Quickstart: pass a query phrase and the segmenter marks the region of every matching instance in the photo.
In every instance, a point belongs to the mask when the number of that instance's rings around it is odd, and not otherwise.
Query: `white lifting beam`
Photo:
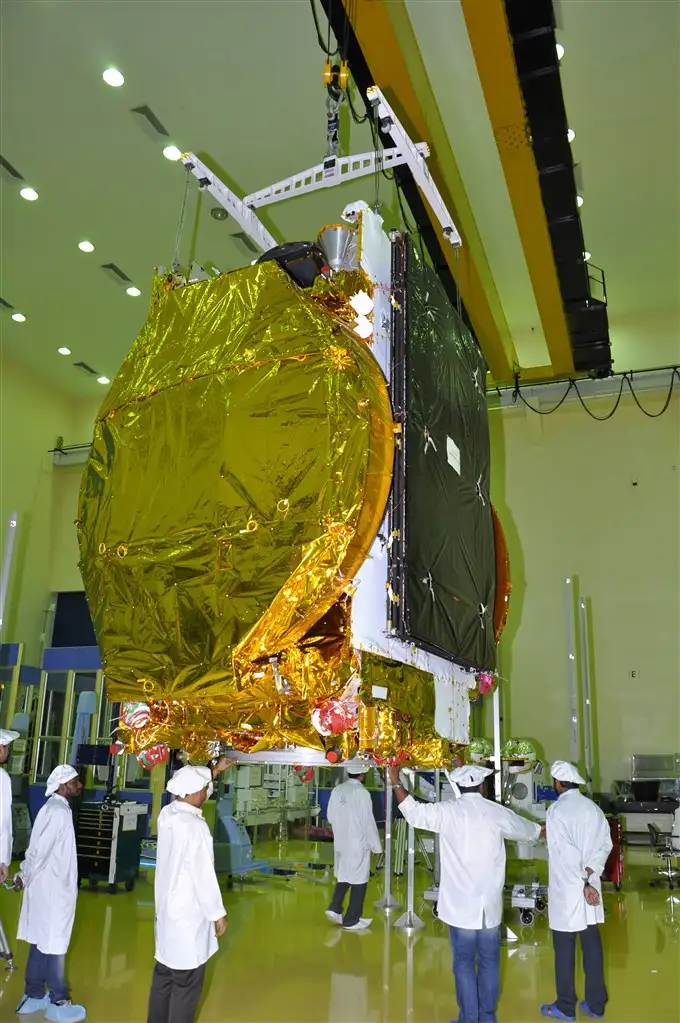
[[[277,182],[245,197],[243,201],[248,207],[256,208],[324,188],[331,187],[355,179],[374,174],[378,163],[385,170],[408,163],[408,155],[398,147],[381,150],[379,158],[374,151],[346,157],[329,157],[320,164]],[[429,156],[429,148],[426,143],[419,143],[414,147],[421,156]]]
[[[462,243],[461,237],[431,176],[424,157],[413,143],[377,86],[371,86],[367,91],[367,99],[377,110],[381,130],[390,135],[396,145],[406,156],[406,162],[421,192],[437,218],[448,241],[455,247],[460,247]]]
[[[240,199],[193,153],[185,153],[182,157],[183,166],[198,180],[200,188],[208,192],[232,217],[249,238],[264,252],[276,247],[277,242],[260,221],[255,212],[256,208],[374,174],[381,167],[386,170],[402,165],[408,166],[418,187],[442,227],[444,235],[455,248],[462,244],[460,235],[430,174],[426,161],[429,151],[427,143],[413,143],[379,89],[372,85],[367,92],[368,99],[373,108],[382,131],[392,138],[394,146],[376,153],[371,152],[345,157],[330,157],[319,164]]]
[[[237,196],[201,161],[192,153],[185,153],[182,157],[182,162],[187,170],[191,172],[198,181],[200,188],[208,192],[233,218],[238,225],[261,250],[265,252],[277,246],[277,241],[267,230],[253,211]]]

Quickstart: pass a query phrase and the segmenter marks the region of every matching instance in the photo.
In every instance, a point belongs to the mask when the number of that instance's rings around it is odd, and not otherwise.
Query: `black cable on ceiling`
[[[330,51],[330,40],[331,28],[329,19],[328,36],[328,44],[324,43],[318,18],[315,0],[310,0],[310,5],[316,31],[318,43],[323,52],[329,59],[341,53],[338,45],[334,51]]]
[[[557,411],[565,401],[572,390],[574,390],[582,407],[591,418],[601,422],[607,421],[614,415],[618,408],[622,397],[624,385],[627,386],[639,410],[649,418],[658,418],[667,411],[673,396],[676,378],[680,387],[680,367],[668,367],[671,371],[671,378],[667,396],[661,410],[653,413],[644,408],[635,391],[632,372],[622,373],[619,391],[612,408],[606,415],[601,416],[597,415],[589,409],[579,389],[578,382],[574,379],[569,379],[564,393],[556,404],[551,409],[543,409],[535,407],[523,396],[519,381],[519,374],[516,375],[514,387],[512,391],[512,400],[515,405],[519,399],[530,411],[540,415],[550,415]],[[500,388],[497,391],[500,396]]]

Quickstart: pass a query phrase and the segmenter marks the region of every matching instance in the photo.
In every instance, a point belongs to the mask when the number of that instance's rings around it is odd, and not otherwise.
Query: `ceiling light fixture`
[[[558,61],[561,61],[564,55],[565,51],[564,47],[561,43],[556,43],[556,49],[557,53]]]
[[[123,74],[117,69],[113,67],[109,67],[103,72],[102,77],[105,83],[112,87],[117,88],[122,86],[125,80]]]
[[[22,323],[26,321],[26,316],[19,312],[14,312],[11,317],[15,322]]]
[[[95,246],[88,240],[84,240],[78,243],[78,248],[82,251],[86,253],[90,253],[94,251]]]
[[[182,156],[182,152],[177,146],[173,145],[168,145],[163,149],[163,153],[164,157],[170,161],[176,162],[180,160]]]
[[[34,189],[30,187],[25,187],[20,190],[20,196],[28,201],[36,201],[39,197],[38,192]]]
[[[110,383],[110,379],[108,377],[104,376],[100,376],[96,379],[99,384],[106,385]]]
[[[591,253],[587,251],[584,251],[583,256],[585,262],[588,262],[591,258]]]
[[[131,286],[126,289],[126,294],[132,297],[137,297],[141,295],[141,291],[135,286]]]
[[[576,199],[577,207],[582,207],[584,201],[582,196],[578,195],[577,194]]]
[[[59,355],[67,356],[71,354],[71,350],[67,347],[59,347],[57,351]]]
[[[569,128],[567,134],[567,138],[569,143],[573,142],[575,138],[575,133],[573,129]]]

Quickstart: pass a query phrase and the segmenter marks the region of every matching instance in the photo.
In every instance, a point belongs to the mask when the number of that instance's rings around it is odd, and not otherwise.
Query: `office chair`
[[[665,862],[665,867],[654,871],[659,876],[650,882],[651,888],[666,884],[672,891],[680,877],[680,870],[672,868],[672,860],[680,856],[680,850],[674,848],[671,835],[662,834],[656,825],[649,823],[647,825],[650,837],[650,845],[653,851],[654,855]]]

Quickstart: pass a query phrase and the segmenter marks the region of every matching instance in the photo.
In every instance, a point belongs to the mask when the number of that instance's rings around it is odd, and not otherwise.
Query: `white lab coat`
[[[195,969],[205,963],[218,949],[214,923],[227,915],[215,871],[212,836],[200,809],[178,799],[164,807],[159,815],[155,885],[155,960],[171,969],[180,970]]]
[[[588,906],[584,896],[584,882],[587,867],[593,871],[589,881],[602,895],[601,877],[612,846],[609,826],[601,808],[575,789],[564,792],[548,809],[546,823],[549,860],[549,882],[548,901],[549,925],[552,930],[566,932],[583,931],[590,925],[604,922],[604,913],[601,900],[599,906]]]
[[[327,818],[333,829],[334,843],[334,873],[337,881],[356,885],[368,882],[370,874],[370,852],[378,854],[383,850],[373,814],[370,794],[359,780],[350,778],[333,789],[328,803]]]
[[[51,955],[63,955],[67,952],[75,915],[78,890],[77,854],[72,814],[68,800],[54,793],[37,813],[25,859],[19,868],[24,887],[23,899],[18,928],[18,938],[38,947],[39,952]]]
[[[409,795],[398,807],[408,822],[417,828],[434,832],[440,835],[440,879],[437,906],[439,919],[454,927],[473,930],[496,927],[501,923],[506,860],[505,839],[535,841],[540,836],[540,826],[521,817],[499,803],[488,800],[479,793],[467,793],[454,800],[432,804],[419,803]]]
[[[0,768],[0,865],[9,866],[12,858],[13,833],[12,822],[12,801],[11,778],[6,769]]]

